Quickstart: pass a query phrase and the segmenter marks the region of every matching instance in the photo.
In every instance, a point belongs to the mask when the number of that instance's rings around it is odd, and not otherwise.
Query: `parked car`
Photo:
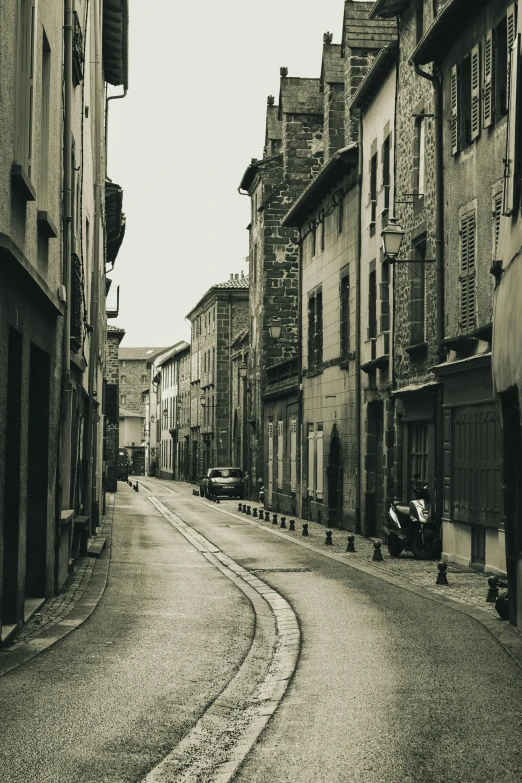
[[[212,495],[216,496],[226,496],[243,498],[245,489],[244,484],[244,476],[241,469],[234,467],[216,467],[208,470],[207,473],[200,482],[200,495],[204,497],[208,498]]]

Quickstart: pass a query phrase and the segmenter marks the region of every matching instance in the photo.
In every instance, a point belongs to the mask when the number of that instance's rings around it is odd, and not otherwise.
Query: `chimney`
[[[234,277],[234,275],[232,272],[230,275],[230,281],[233,281]]]
[[[236,273],[235,275],[235,279],[238,280],[239,280],[239,273]]]

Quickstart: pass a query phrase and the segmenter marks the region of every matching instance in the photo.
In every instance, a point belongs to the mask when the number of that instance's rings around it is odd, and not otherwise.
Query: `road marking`
[[[206,538],[194,530],[152,494],[148,499],[163,516],[209,561],[240,588],[252,602],[256,616],[256,629],[250,650],[233,679],[205,712],[193,728],[169,754],[143,779],[143,783],[195,783],[203,780],[207,783],[228,783],[239,768],[283,698],[296,667],[300,649],[301,635],[297,617],[288,602],[275,590],[222,552]]]

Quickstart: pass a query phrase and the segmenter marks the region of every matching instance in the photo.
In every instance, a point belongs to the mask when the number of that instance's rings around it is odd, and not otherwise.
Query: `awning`
[[[124,237],[126,220],[122,210],[123,189],[118,185],[110,182],[106,182],[105,189],[106,236],[107,240],[107,263],[114,264]]]
[[[440,381],[427,381],[427,382],[416,384],[411,384],[407,386],[391,391],[391,395],[398,395],[417,392],[422,391],[426,391],[432,387],[440,385]]]
[[[105,81],[115,86],[123,85],[126,90],[128,86],[128,0],[104,0],[103,5],[103,64]]]

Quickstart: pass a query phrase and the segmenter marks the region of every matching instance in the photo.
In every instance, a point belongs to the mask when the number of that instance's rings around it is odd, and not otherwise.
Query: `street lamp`
[[[278,322],[274,321],[269,325],[270,336],[272,339],[277,340],[280,338],[281,334],[281,324]]]
[[[239,374],[241,378],[241,379],[245,380],[247,377],[248,368],[244,361],[240,363],[239,370]]]
[[[391,216],[386,227],[381,231],[383,253],[389,262],[392,263],[397,260],[402,242],[405,233],[401,226],[397,222],[395,217]]]

